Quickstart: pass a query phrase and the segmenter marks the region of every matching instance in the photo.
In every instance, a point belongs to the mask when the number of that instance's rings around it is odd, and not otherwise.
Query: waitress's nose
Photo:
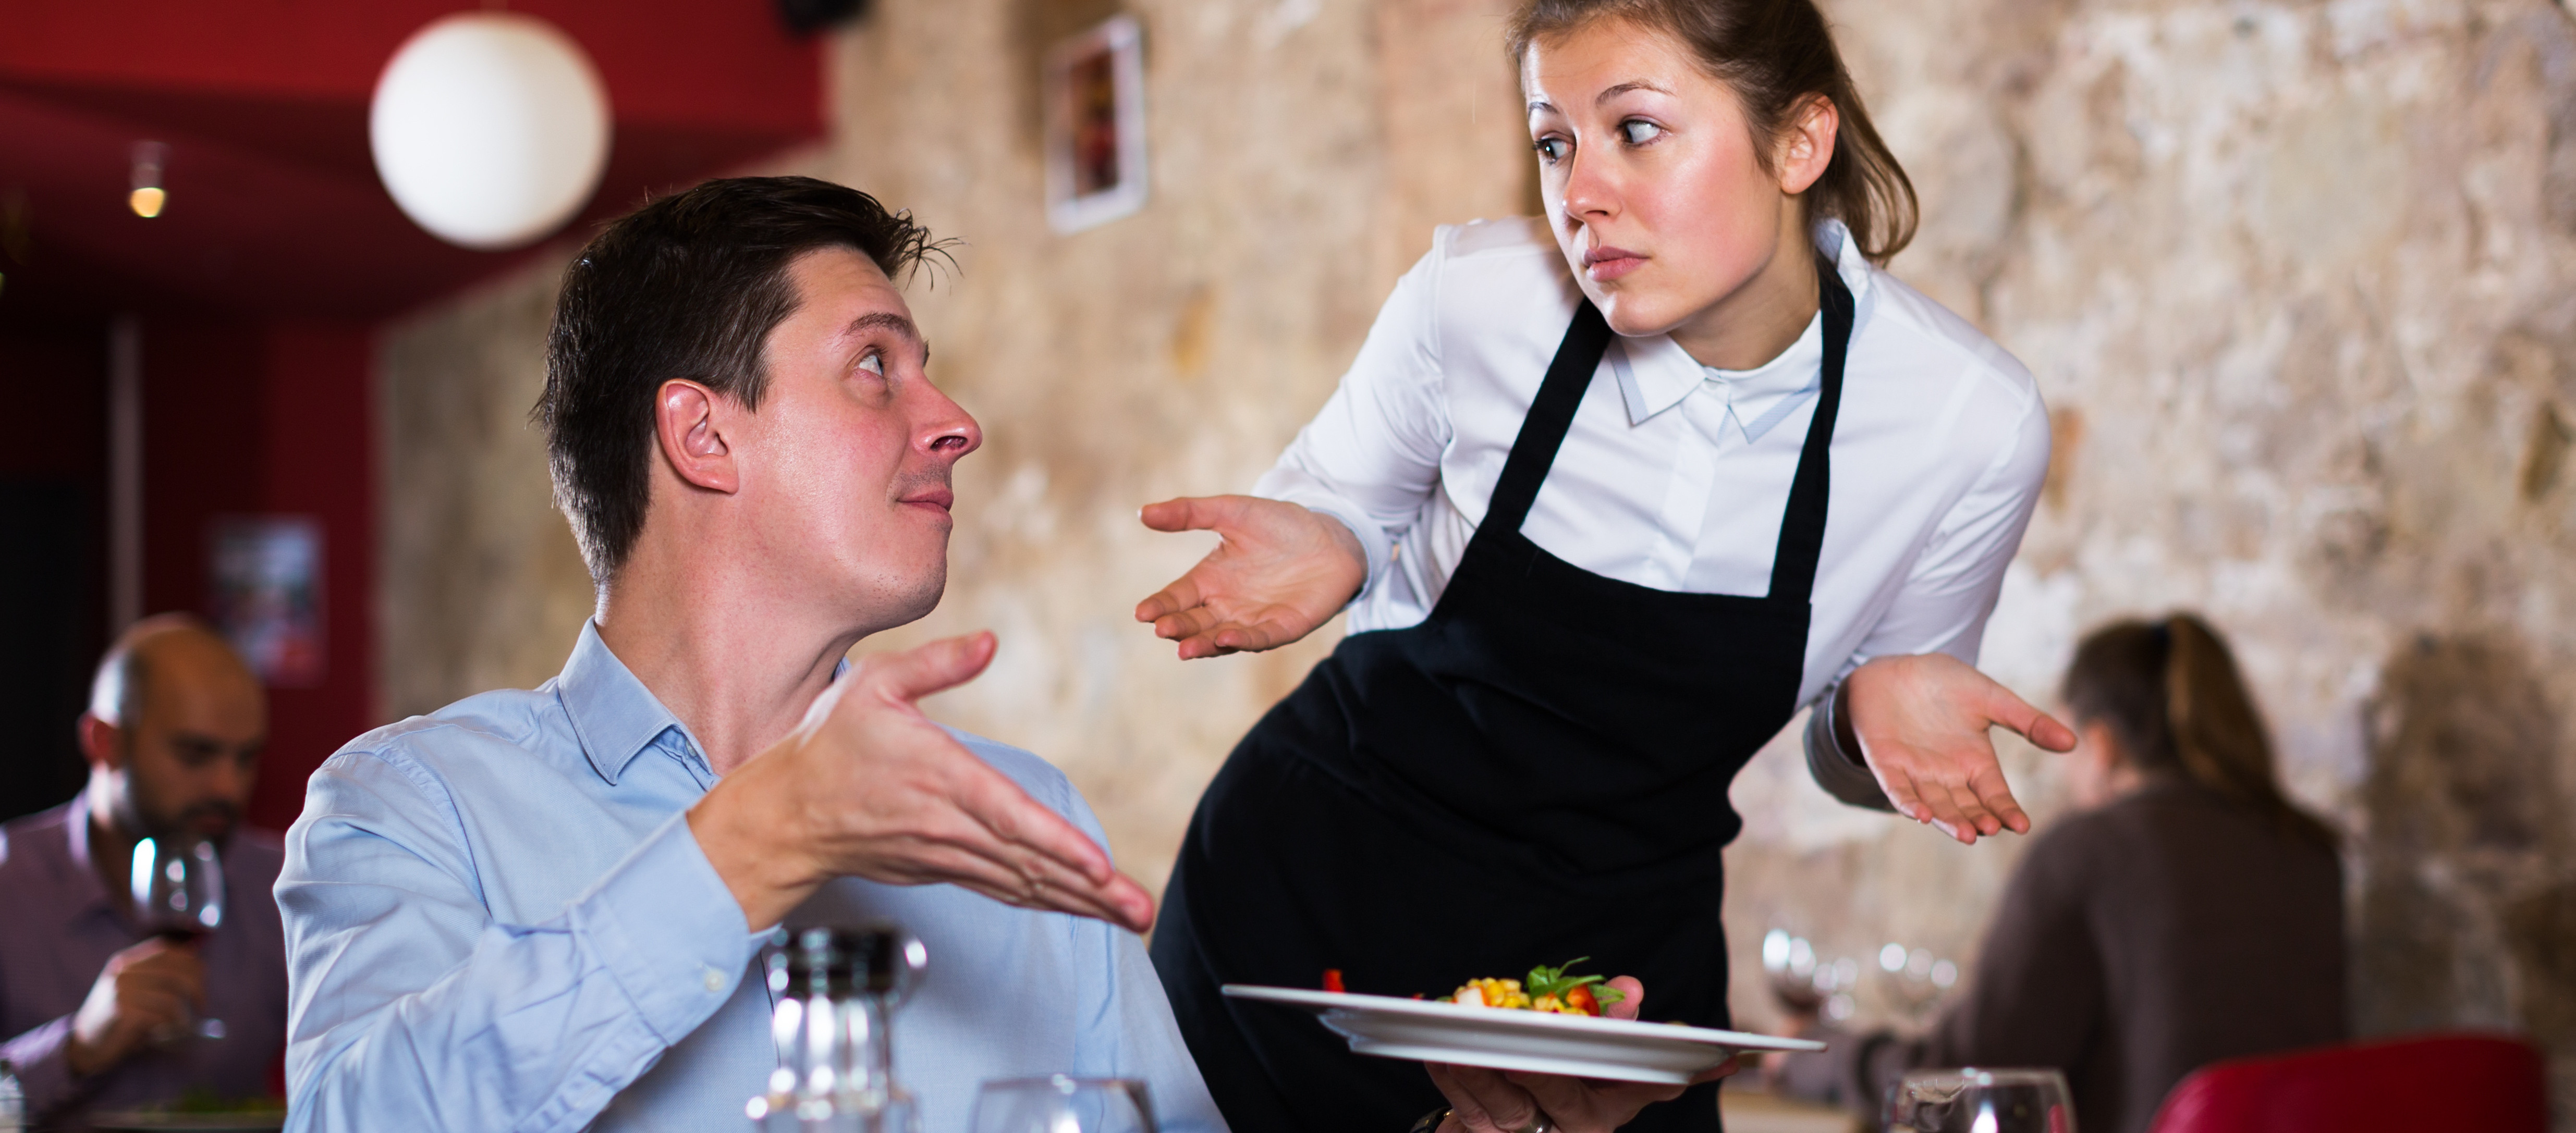
[[[1589,225],[1616,218],[1621,200],[1609,155],[1593,156],[1593,145],[1582,145],[1568,159],[1568,168],[1563,186],[1562,209],[1569,225]]]

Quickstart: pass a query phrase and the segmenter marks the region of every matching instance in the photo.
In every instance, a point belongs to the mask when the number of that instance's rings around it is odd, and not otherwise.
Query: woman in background
[[[2325,824],[2285,799],[2265,728],[2226,645],[2204,620],[2184,612],[2156,622],[2122,621],[2098,629],[2080,642],[2062,690],[2081,740],[2069,763],[2076,814],[2058,821],[2032,844],[2006,889],[1965,996],[1918,1040],[1875,1034],[1825,1053],[1785,1058],[1778,1074],[1795,1094],[1841,1097],[1874,1117],[1886,1089],[1908,1066],[2056,1066],[2070,1081],[2081,1128],[2091,1133],[2142,1133],[2165,1095],[2184,1075],[2209,1062],[2340,1041],[2347,1036],[2342,890],[2335,836]]]

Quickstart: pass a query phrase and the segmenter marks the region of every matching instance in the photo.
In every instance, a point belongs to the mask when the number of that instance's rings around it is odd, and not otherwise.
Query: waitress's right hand
[[[1366,554],[1355,535],[1340,521],[1296,504],[1242,495],[1174,499],[1148,505],[1139,512],[1145,526],[1160,531],[1213,530],[1223,542],[1188,572],[1137,606],[1136,620],[1153,624],[1159,637],[1176,641],[1183,660],[1276,648],[1297,641],[1327,621],[1356,595],[1367,576]]]

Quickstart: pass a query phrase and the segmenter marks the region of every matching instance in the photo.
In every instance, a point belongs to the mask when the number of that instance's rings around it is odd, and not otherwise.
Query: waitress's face
[[[1669,34],[1620,19],[1604,19],[1532,44],[1523,60],[1522,79],[1550,222],[1579,284],[1620,335],[1664,334],[1713,311],[1764,273],[1781,251],[1802,245],[1800,193],[1822,174],[1825,163],[1797,148],[1755,138],[1734,90],[1704,71],[1684,44]],[[1773,146],[1775,159],[1768,171],[1756,145]],[[1825,125],[1824,158],[1830,159],[1832,124]]]

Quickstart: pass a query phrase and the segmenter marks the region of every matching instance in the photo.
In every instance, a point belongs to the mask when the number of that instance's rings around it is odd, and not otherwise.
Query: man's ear
[[[79,745],[86,760],[95,768],[113,770],[121,767],[124,753],[120,728],[86,711],[79,719],[77,724]]]
[[[1793,109],[1781,138],[1774,167],[1778,172],[1781,189],[1786,194],[1803,193],[1822,177],[1833,156],[1839,128],[1839,114],[1834,102],[1821,95],[1813,95]]]
[[[655,406],[656,437],[664,457],[681,479],[699,488],[724,493],[736,492],[739,482],[730,449],[716,416],[722,403],[714,391],[694,381],[675,379],[667,381],[657,391]]]

